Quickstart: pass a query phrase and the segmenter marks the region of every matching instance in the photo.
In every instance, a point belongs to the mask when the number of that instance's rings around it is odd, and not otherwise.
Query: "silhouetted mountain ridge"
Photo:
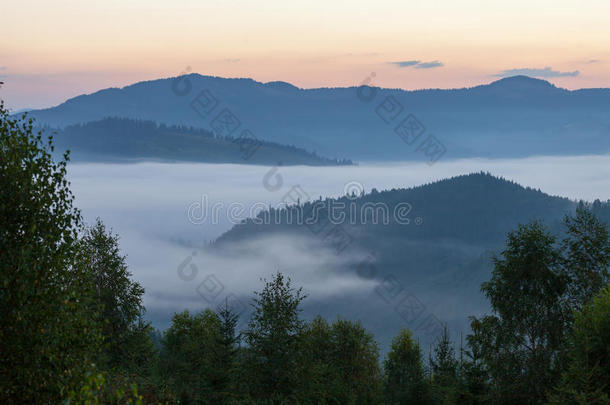
[[[474,173],[450,178],[410,188],[404,188],[381,191],[374,190],[360,196],[345,196],[337,199],[327,198],[323,200],[304,202],[300,205],[262,213],[258,216],[271,215],[273,219],[265,221],[262,225],[255,224],[256,220],[251,219],[242,224],[236,226],[218,239],[218,243],[245,239],[254,232],[276,232],[295,231],[307,234],[305,227],[296,223],[288,224],[284,220],[278,221],[274,217],[288,218],[287,212],[300,209],[306,213],[311,211],[312,204],[324,204],[324,208],[341,202],[347,207],[353,203],[360,213],[364,205],[381,203],[387,205],[390,215],[399,203],[407,203],[411,205],[410,219],[421,218],[424,223],[420,226],[412,224],[408,225],[397,223],[391,215],[387,224],[381,223],[362,222],[359,215],[355,224],[346,224],[346,228],[355,228],[360,238],[366,236],[370,243],[377,244],[378,238],[415,238],[419,240],[450,239],[479,246],[483,249],[492,248],[502,243],[507,232],[522,223],[537,219],[552,223],[558,220],[575,206],[575,202],[563,197],[554,197],[532,188],[522,186],[517,183],[485,173]]]
[[[169,124],[208,128],[219,112],[226,108],[240,121],[240,130],[249,129],[260,139],[286,144],[291,144],[329,156],[343,156],[361,160],[423,160],[429,158],[417,147],[431,133],[447,148],[443,158],[472,157],[513,157],[537,155],[565,155],[610,153],[610,89],[567,90],[556,87],[546,81],[522,76],[500,79],[489,84],[470,88],[444,90],[436,89],[411,91],[370,87],[374,97],[363,96],[361,87],[302,89],[285,82],[260,83],[251,79],[230,79],[192,74],[184,76],[141,82],[121,88],[105,89],[92,94],[75,97],[56,107],[30,112],[42,124],[60,126],[97,120],[110,116],[150,120]],[[422,136],[406,144],[395,130],[410,113],[426,128]],[[217,106],[209,115],[197,113],[193,108],[193,101],[201,96],[201,91],[207,91]]]

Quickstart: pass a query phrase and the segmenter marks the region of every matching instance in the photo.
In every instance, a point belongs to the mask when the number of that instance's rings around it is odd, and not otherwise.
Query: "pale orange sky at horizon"
[[[499,1],[465,0],[460,2],[445,0],[411,2],[387,0],[373,2],[361,0],[325,2],[297,0],[290,2],[219,1],[97,0],[86,2],[60,0],[52,3],[39,0],[22,0],[18,2],[4,2],[0,9],[2,20],[0,47],[0,97],[12,109],[46,107],[58,104],[71,97],[109,87],[121,87],[138,81],[177,76],[187,65],[196,73],[225,77],[248,77],[262,82],[282,80],[303,88],[359,85],[372,71],[376,74],[374,85],[408,89],[469,87],[497,80],[503,72],[519,69],[564,88],[610,87],[610,1],[529,0]],[[393,62],[411,62],[402,67]]]

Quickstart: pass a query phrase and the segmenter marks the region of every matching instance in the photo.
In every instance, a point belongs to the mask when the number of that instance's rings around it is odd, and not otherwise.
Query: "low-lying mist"
[[[432,166],[422,163],[364,164],[351,167],[272,167],[226,164],[145,163],[129,164],[69,164],[69,175],[77,204],[89,224],[98,216],[121,237],[120,243],[133,275],[146,289],[144,302],[150,318],[157,327],[167,327],[173,312],[185,309],[198,310],[230,301],[243,307],[244,315],[249,311],[252,292],[262,288],[261,278],[269,278],[279,270],[292,278],[295,286],[302,286],[309,297],[305,316],[310,317],[314,311],[330,317],[341,315],[373,319],[370,311],[387,311],[373,292],[379,280],[364,279],[346,269],[365,255],[336,255],[313,238],[278,235],[218,249],[208,244],[240,220],[266,207],[279,206],[288,194],[298,188],[301,200],[340,196],[348,192],[411,187],[462,174],[485,171],[550,194],[585,200],[610,199],[610,156],[581,156],[577,157],[536,157],[512,160],[472,159],[440,162]],[[434,308],[438,317],[446,316],[448,321],[477,309],[464,302],[464,309],[451,298],[421,291],[417,295],[429,308]],[[193,221],[194,207],[200,211]],[[401,319],[396,316],[397,330]],[[451,196],[447,196],[447,204],[451,204]],[[329,308],[327,302],[336,303]]]

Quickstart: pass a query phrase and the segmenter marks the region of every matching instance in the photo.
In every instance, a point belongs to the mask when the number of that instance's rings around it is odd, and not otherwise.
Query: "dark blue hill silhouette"
[[[488,304],[480,291],[481,282],[489,280],[492,267],[492,254],[497,252],[504,246],[507,233],[532,220],[542,221],[555,235],[561,236],[563,229],[561,222],[565,214],[573,212],[577,203],[568,199],[554,196],[484,173],[476,173],[452,178],[416,187],[368,193],[354,199],[343,198],[319,200],[327,206],[332,202],[344,202],[347,210],[351,201],[357,204],[356,212],[361,212],[363,204],[374,202],[387,204],[391,211],[399,203],[411,203],[410,224],[402,225],[391,219],[387,225],[358,222],[339,225],[353,240],[342,250],[336,253],[338,257],[357,258],[342,268],[315,269],[303,268],[302,271],[346,272],[381,283],[391,279],[396,288],[413,295],[425,308],[425,314],[432,314],[441,322],[447,322],[453,331],[467,331],[468,316],[489,311]],[[420,320],[406,321],[395,312],[396,302],[385,302],[372,288],[364,295],[347,296],[341,295],[310,304],[309,312],[313,314],[320,312],[332,318],[338,314],[363,320],[385,347],[400,328],[406,326],[414,330],[423,345],[431,344],[433,338],[417,327]],[[283,241],[291,235],[308,236],[312,242],[307,246],[313,256],[323,249],[333,250],[340,242],[326,236],[326,231],[312,232],[313,227],[295,223],[287,224],[288,212],[295,218],[298,211],[310,212],[310,203],[301,206],[261,213],[257,220],[249,220],[235,226],[212,245],[211,249],[230,255],[248,242],[272,235],[282,236]],[[591,205],[594,212],[603,220],[610,224],[610,202],[603,203],[596,201]],[[269,215],[271,220],[260,221]],[[422,222],[418,224],[415,218],[421,218]]]
[[[325,158],[296,147],[247,138],[217,136],[209,130],[189,128],[182,126],[169,126],[151,121],[137,120],[125,118],[106,118],[102,120],[70,125],[56,132],[54,136],[57,153],[63,153],[66,149],[70,149],[72,160],[101,161],[147,160],[186,161],[214,163],[231,163],[276,165],[280,163],[284,165],[350,165],[351,161]]]
[[[539,155],[566,155],[610,152],[610,89],[569,90],[558,88],[546,81],[523,76],[515,76],[472,88],[444,90],[434,89],[411,91],[396,89],[366,88],[376,92],[376,97],[367,103],[358,97],[360,87],[300,89],[286,82],[261,83],[250,79],[231,79],[191,74],[183,77],[162,79],[137,83],[120,89],[112,88],[73,98],[55,107],[30,112],[41,124],[60,126],[97,120],[110,116],[152,120],[161,123],[207,128],[217,112],[227,106],[241,122],[241,129],[250,129],[258,138],[284,144],[292,144],[328,156],[347,157],[358,160],[401,160],[424,159],[424,153],[416,152],[417,143],[407,146],[393,130],[410,112],[425,126],[426,134],[433,134],[447,147],[447,153],[443,158],[470,157],[509,157]],[[189,105],[193,98],[206,88],[220,101],[218,107],[210,117],[201,118]],[[386,115],[387,123],[375,112],[379,104],[390,96],[400,103],[402,109],[393,122],[389,119],[394,113]],[[186,81],[190,86],[189,95],[177,95],[171,88],[184,89]]]
[[[406,240],[443,240],[480,247],[481,251],[498,247],[504,242],[508,231],[516,228],[518,224],[538,220],[551,224],[560,220],[564,215],[575,207],[576,203],[566,198],[551,196],[540,191],[485,173],[475,173],[451,178],[411,188],[393,189],[380,192],[376,190],[356,198],[345,196],[340,198],[306,202],[299,207],[293,206],[260,214],[259,219],[266,215],[273,217],[264,221],[250,220],[235,226],[217,240],[217,244],[242,241],[265,232],[295,232],[308,235],[309,229],[295,221],[287,223],[286,218],[296,218],[297,210],[311,212],[314,203],[324,207],[341,202],[346,207],[354,203],[357,212],[361,212],[364,204],[384,203],[391,214],[399,203],[409,203],[412,207],[408,218],[422,218],[422,226],[414,223],[408,225],[400,224],[390,214],[388,223],[373,223],[371,219],[363,222],[361,216],[356,216],[355,223],[342,225],[346,228],[353,228],[352,234],[358,236],[353,247],[358,248],[358,240],[365,240],[360,247],[369,248],[378,244],[381,251],[385,245],[393,250],[394,245],[386,243],[391,238]],[[322,213],[329,211],[325,208],[317,208]],[[287,215],[287,211],[293,211],[294,216]],[[276,220],[276,215],[283,220]]]

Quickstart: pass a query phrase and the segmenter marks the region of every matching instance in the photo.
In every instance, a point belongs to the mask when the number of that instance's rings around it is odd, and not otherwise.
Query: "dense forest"
[[[207,130],[190,127],[160,124],[150,121],[121,118],[105,118],[101,120],[72,125],[59,129],[45,128],[45,132],[54,135],[56,149],[62,152],[69,149],[73,159],[79,160],[108,161],[119,161],[124,160],[133,161],[146,159],[170,161],[184,161],[218,163],[238,163],[280,165],[309,165],[316,166],[349,165],[354,164],[349,160],[341,160],[326,158],[300,148],[261,140],[249,132],[238,132],[231,136],[221,136]]]
[[[170,327],[161,334],[144,321],[143,288],[132,278],[119,249],[119,239],[100,221],[85,227],[66,178],[67,153],[58,162],[52,158],[53,143],[34,131],[33,122],[26,117],[14,119],[0,105],[0,271],[2,275],[0,333],[0,401],[4,403],[64,403],[309,404],[610,404],[610,294],[608,269],[610,262],[610,228],[597,217],[595,207],[582,203],[562,220],[560,238],[541,220],[515,225],[494,257],[491,277],[480,286],[492,309],[486,316],[471,317],[471,332],[463,342],[453,342],[447,327],[440,334],[426,359],[417,340],[407,328],[396,335],[385,358],[381,360],[375,337],[356,321],[340,318],[329,322],[320,316],[306,323],[300,314],[308,295],[281,273],[270,269],[251,303],[253,310],[244,330],[237,330],[238,318],[229,303],[194,313],[175,313]]]

